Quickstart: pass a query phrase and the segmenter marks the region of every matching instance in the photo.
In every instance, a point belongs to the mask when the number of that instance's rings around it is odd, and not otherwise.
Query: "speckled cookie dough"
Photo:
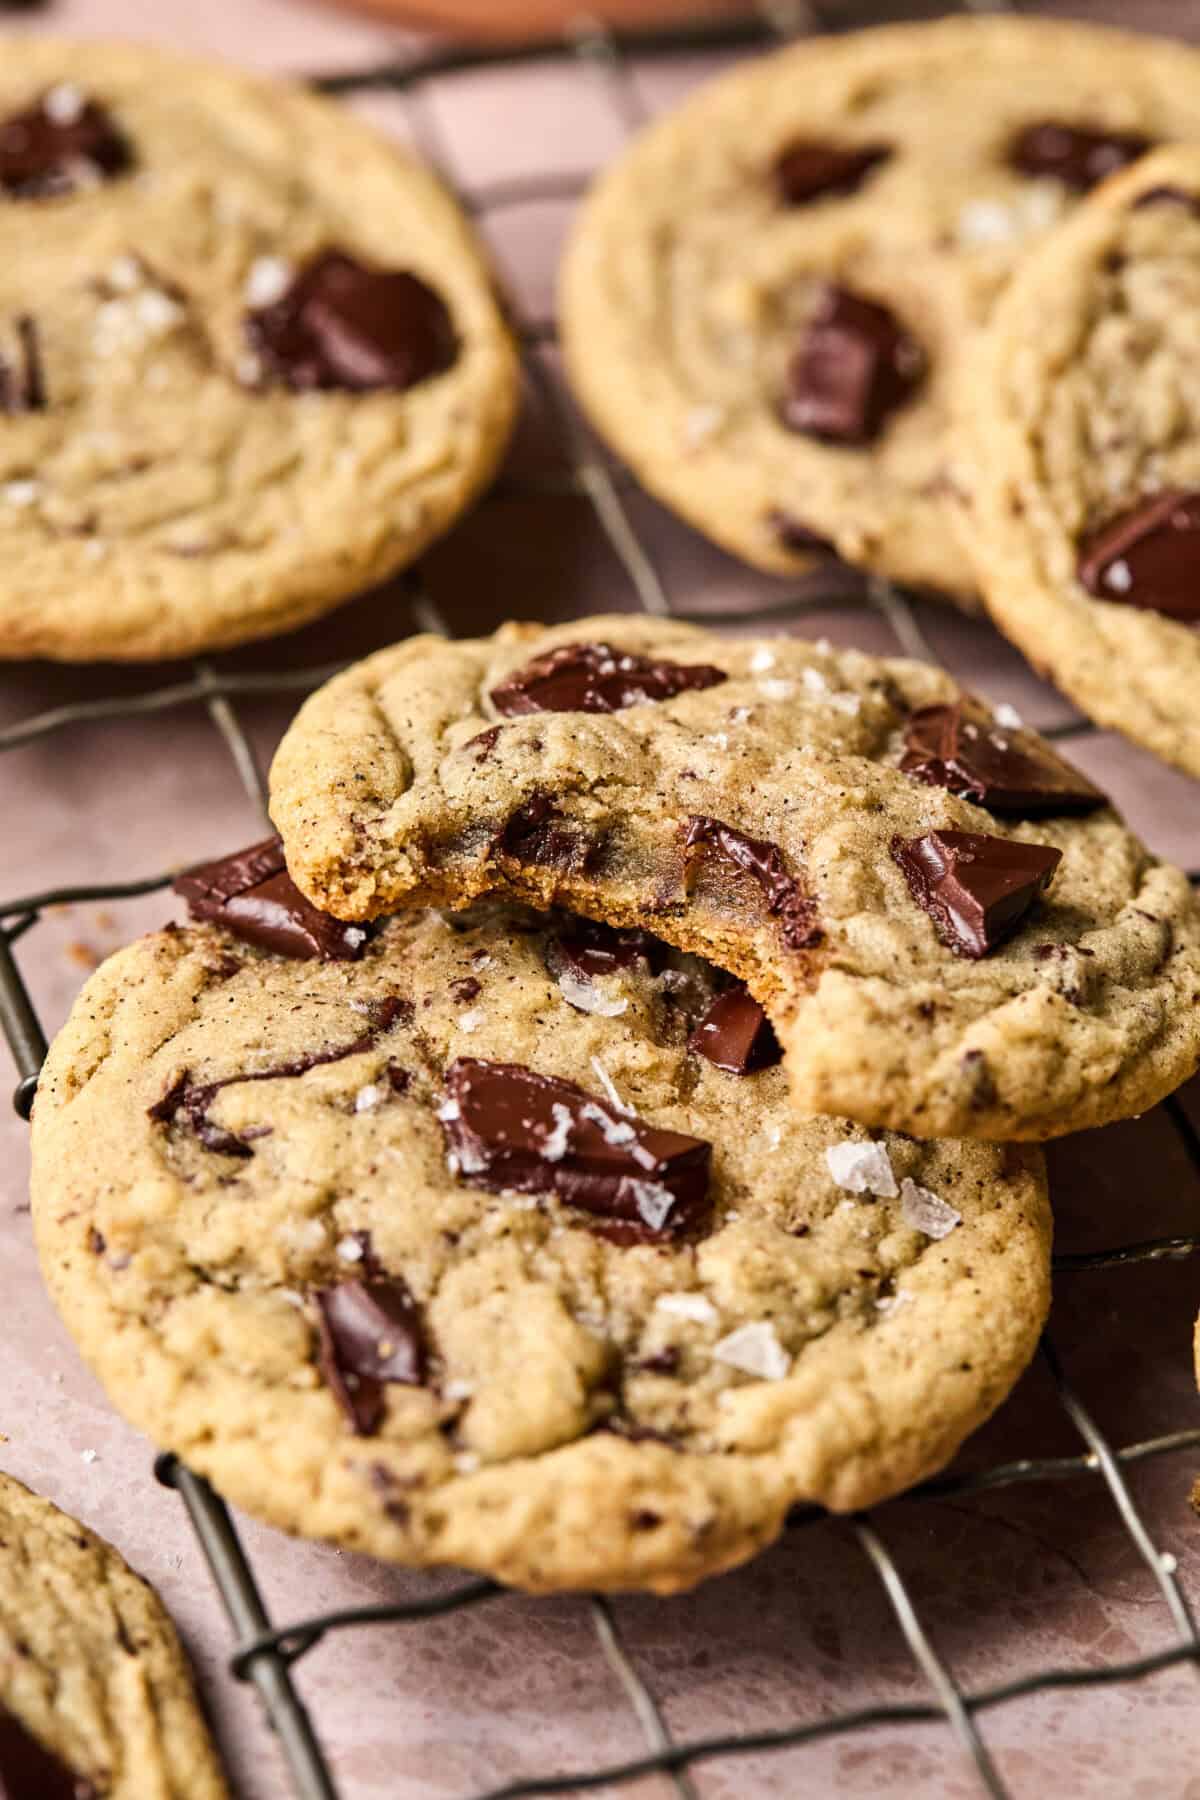
[[[0,1474],[0,1790],[18,1800],[226,1800],[227,1790],[196,1701],[189,1668],[172,1624],[153,1591],[107,1543],[9,1477]]]
[[[1200,100],[1200,54],[1179,44],[1072,24],[1008,18],[966,18],[803,41],[719,79],[645,133],[598,185],[583,211],[565,262],[561,308],[569,373],[593,421],[650,489],[717,541],[761,568],[792,571],[834,548],[849,563],[960,598],[974,594],[975,578],[946,508],[958,482],[947,426],[958,365],[1015,265],[1090,184],[1156,140],[1193,137]]]
[[[410,1564],[464,1564],[526,1587],[680,1588],[742,1560],[775,1538],[794,1502],[865,1506],[933,1472],[1002,1398],[1032,1353],[1048,1302],[1049,1213],[1037,1151],[871,1136],[841,1120],[797,1120],[762,1012],[736,984],[645,935],[485,906],[463,916],[410,913],[383,926],[353,961],[269,955],[212,924],[153,934],[116,955],[89,982],[48,1059],[34,1111],[34,1221],[45,1274],[68,1326],[120,1409],[241,1505],[284,1527]]]
[[[964,697],[948,675],[919,663],[880,660],[797,639],[729,640],[677,624],[621,616],[549,628],[510,626],[486,641],[409,640],[346,671],[303,705],[272,768],[272,809],[293,879],[321,908],[357,920],[408,904],[461,905],[489,890],[651,929],[745,979],[773,1015],[800,1108],[921,1135],[1040,1139],[1139,1112],[1189,1077],[1200,1059],[1200,922],[1185,875],[1149,855],[1091,785],[1036,737]]]
[[[221,66],[140,48],[34,39],[6,41],[0,96],[0,657],[50,656],[69,660],[158,658],[239,642],[297,626],[404,565],[449,524],[490,476],[507,439],[516,399],[516,364],[475,236],[431,174],[331,102]]]
[[[988,605],[1001,629],[1088,714],[1200,778],[1200,383],[1200,150],[1166,148],[1104,187],[1031,257],[1000,304],[962,388],[961,407],[967,462],[962,527]]]

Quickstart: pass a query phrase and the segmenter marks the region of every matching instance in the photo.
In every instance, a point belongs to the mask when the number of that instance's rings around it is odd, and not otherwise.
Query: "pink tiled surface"
[[[642,1726],[600,1652],[586,1601],[508,1598],[435,1623],[330,1638],[298,1675],[346,1800],[454,1800],[525,1776],[635,1757],[646,1749]],[[1171,1614],[1099,1477],[1088,1474],[974,1495],[897,1502],[875,1517],[939,1653],[967,1688],[994,1686],[1048,1665],[1090,1669],[1164,1650],[1176,1641]],[[628,1650],[677,1738],[812,1722],[876,1702],[921,1703],[929,1694],[851,1525],[827,1520],[802,1529],[750,1567],[676,1601],[618,1600],[614,1614]],[[0,1225],[6,1318],[0,1462],[109,1535],[166,1595],[193,1652],[239,1796],[280,1800],[292,1791],[251,1696],[224,1672],[229,1635],[178,1500],[151,1481],[151,1448],[112,1413],[55,1319],[35,1271],[26,1213],[26,1128],[0,1111]],[[0,896],[126,880],[245,841],[262,823],[208,714],[195,703],[136,719],[77,724],[9,750],[0,762]],[[666,106],[723,60],[695,55],[669,63],[636,60],[622,88],[600,68],[554,62],[436,80],[412,103],[380,93],[353,101],[383,127],[438,154],[458,184],[496,201],[483,220],[515,305],[528,321],[546,322],[569,199],[515,197],[511,183],[597,168],[621,142],[631,112]],[[552,346],[544,346],[511,466],[495,495],[427,560],[423,601],[451,630],[485,629],[508,614],[549,616],[639,604],[627,572],[582,497],[529,493],[529,481],[563,474],[571,448]],[[1195,1669],[1179,1665],[1134,1685],[1044,1692],[980,1715],[981,1731],[1012,1794],[1200,1800],[1200,1692]],[[1073,1388],[1114,1445],[1200,1427],[1189,1357],[1196,1263],[1163,1262],[1059,1276],[1052,1331]],[[294,0],[65,0],[4,30],[127,34],[288,70],[348,71],[414,48],[412,37]],[[1163,1113],[1054,1148],[1059,1251],[1078,1252],[1200,1229],[1200,1189],[1172,1123]],[[702,1800],[829,1794],[850,1800],[977,1795],[981,1786],[945,1723],[877,1727],[782,1753],[704,1763],[691,1777]],[[896,647],[884,619],[831,588],[798,613],[794,586],[748,573],[624,485],[625,506],[674,607],[695,615],[752,617],[880,650]],[[275,1617],[436,1592],[451,1578],[417,1578],[238,1521]],[[20,962],[47,1027],[60,1023],[90,963],[173,909],[156,897],[51,911],[19,947]],[[1155,848],[1200,867],[1200,795],[1195,785],[1105,733],[1078,739],[1071,753],[1112,791]],[[216,660],[246,674],[306,668],[360,654],[412,628],[413,595],[395,586],[292,638]],[[976,684],[1046,726],[1073,715],[987,627],[922,606],[914,614],[931,648]],[[1130,1464],[1130,1488],[1158,1549],[1177,1558],[1183,1594],[1200,1601],[1200,1528],[1185,1504],[1200,1446]],[[1041,1364],[964,1455],[963,1467],[1079,1454],[1080,1442]],[[190,670],[64,670],[0,666],[0,729],[65,702],[144,694]],[[1200,33],[1200,5],[1182,0],[1051,8]],[[264,764],[295,700],[289,695],[239,700],[237,714]],[[672,1791],[656,1777],[621,1790],[646,1800]],[[1184,1102],[1200,1124],[1200,1095]]]

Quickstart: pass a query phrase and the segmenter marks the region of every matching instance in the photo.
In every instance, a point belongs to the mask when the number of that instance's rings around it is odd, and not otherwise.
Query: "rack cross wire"
[[[927,1481],[907,1497],[943,1499],[1025,1484],[1089,1478],[1102,1483],[1170,1621],[1170,1642],[1153,1654],[1099,1665],[1039,1668],[1004,1683],[965,1691],[925,1630],[916,1601],[873,1516],[850,1519],[852,1534],[880,1583],[930,1697],[922,1701],[884,1702],[780,1728],[674,1740],[651,1689],[626,1650],[613,1604],[602,1596],[586,1597],[600,1652],[627,1698],[647,1744],[645,1755],[624,1762],[525,1777],[472,1795],[469,1800],[510,1800],[619,1787],[656,1774],[670,1782],[678,1800],[699,1800],[689,1769],[711,1760],[789,1749],[874,1726],[944,1722],[954,1734],[986,1794],[1000,1800],[1013,1794],[987,1748],[980,1715],[1038,1692],[1131,1682],[1186,1663],[1200,1669],[1200,1635],[1171,1557],[1156,1548],[1131,1492],[1125,1470],[1144,1461],[1200,1447],[1200,1427],[1114,1446],[1083,1406],[1048,1336],[1039,1350],[1059,1404],[1083,1447],[1076,1455],[1024,1459]],[[463,192],[454,182],[434,116],[425,102],[430,82],[516,62],[553,59],[581,64],[603,85],[624,134],[637,130],[648,118],[629,58],[766,47],[806,33],[864,24],[922,8],[859,0],[758,0],[757,20],[624,35],[589,22],[565,36],[513,48],[443,47],[403,60],[312,79],[318,90],[341,97],[381,91],[403,97],[416,145],[476,217],[523,204],[579,198],[592,172],[506,180]],[[504,1598],[506,1588],[478,1578],[427,1598],[329,1612],[277,1627],[269,1617],[229,1510],[210,1485],[171,1455],[156,1459],[155,1475],[180,1495],[236,1639],[228,1668],[236,1679],[253,1683],[277,1736],[298,1800],[339,1800],[339,1791],[291,1675],[292,1668],[332,1632],[378,1624],[411,1625]],[[530,385],[567,447],[566,468],[547,475],[502,479],[492,495],[585,499],[644,611],[686,618],[689,609],[671,599],[623,500],[633,479],[603,459],[551,379],[539,354],[556,340],[553,323],[524,318],[509,296],[508,305]],[[266,815],[266,789],[256,755],[235,707],[238,700],[312,691],[343,665],[245,674],[199,658],[187,678],[143,692],[64,705],[0,730],[0,753],[96,721],[121,721],[197,704],[206,708],[250,800]],[[130,883],[72,886],[0,903],[0,1023],[18,1071],[14,1109],[28,1120],[48,1043],[13,949],[50,908],[81,903],[119,902],[169,888],[174,871]],[[930,646],[907,595],[887,582],[866,578],[854,594],[809,589],[765,610],[774,621],[791,622],[831,605],[863,605],[883,620],[903,653],[946,665]],[[1054,1258],[1057,1276],[1190,1257],[1200,1251],[1200,1232]],[[413,618],[423,629],[450,634],[418,566],[405,577]],[[1200,1134],[1177,1098],[1163,1107],[1194,1172],[1200,1177]],[[961,12],[1016,11],[1002,0],[958,0]],[[1046,734],[1062,740],[1094,729],[1082,717],[1051,728]],[[704,609],[706,623],[746,623],[754,614]],[[788,1522],[793,1531],[825,1516],[819,1508],[803,1507]]]

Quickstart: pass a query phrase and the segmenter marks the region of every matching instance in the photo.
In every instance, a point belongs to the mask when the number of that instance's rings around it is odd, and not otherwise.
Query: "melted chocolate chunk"
[[[192,919],[219,924],[241,939],[276,954],[301,959],[358,960],[370,934],[367,926],[345,923],[319,910],[297,889],[287,873],[280,838],[274,838],[185,872],[173,882],[174,890],[186,899]]]
[[[893,838],[890,853],[903,872],[914,900],[930,915],[940,940],[957,955],[973,959],[983,958],[1017,930],[1051,880],[1063,853],[1051,847],[944,829],[911,839]]]
[[[766,841],[753,839],[721,821],[710,817],[694,816],[687,823],[685,830],[685,850],[691,851],[700,846],[710,846],[731,865],[751,875],[762,890],[770,913],[778,917],[784,943],[793,950],[809,948],[820,942],[823,934],[816,922],[816,904],[805,892],[800,882],[788,872],[779,848]]]
[[[1161,613],[1186,622],[1200,621],[1200,580],[1196,579],[1200,549],[1200,491],[1170,491],[1146,498],[1090,536],[1081,547],[1077,575],[1087,591],[1103,599]]]
[[[1106,804],[1106,796],[1052,749],[1024,731],[1017,734],[990,721],[982,711],[959,704],[921,708],[911,715],[905,730],[905,750],[899,765],[902,771],[931,786],[939,786],[971,800],[995,814],[1031,817],[1092,811]]]
[[[838,552],[832,543],[791,515],[777,508],[769,515],[769,523],[782,547],[798,554],[813,554],[837,558]]]
[[[11,415],[41,411],[45,409],[47,401],[38,330],[34,318],[23,314],[16,321],[16,356],[10,361],[0,356],[0,412]]]
[[[551,973],[556,975],[565,969],[578,980],[588,981],[630,968],[640,961],[646,964],[651,973],[657,973],[665,966],[666,948],[662,941],[639,928],[618,928],[572,916],[548,943],[546,957]]]
[[[59,1758],[31,1734],[15,1716],[0,1704],[0,1800],[95,1800],[96,1790],[90,1781],[73,1773]]]
[[[544,866],[563,871],[579,870],[585,867],[592,847],[591,841],[583,831],[563,820],[556,805],[548,794],[537,792],[518,808],[506,822],[499,840],[501,851],[519,863]]]
[[[578,710],[593,713],[610,713],[640,704],[665,701],[684,691],[708,689],[727,680],[726,672],[709,665],[681,665],[666,661],[655,661],[599,642],[564,645],[526,664],[491,691],[490,699],[502,716]]]
[[[885,306],[833,285],[825,287],[805,335],[788,368],[788,390],[782,405],[783,422],[792,430],[835,444],[864,445],[876,439],[890,414],[909,399],[925,373],[925,353]]]
[[[762,1007],[741,983],[723,991],[712,1000],[690,1037],[689,1047],[720,1069],[735,1075],[746,1075],[777,1064],[781,1060],[782,1051],[773,1028]]]
[[[1041,121],[1021,130],[1008,146],[1008,162],[1020,173],[1034,178],[1053,177],[1076,191],[1086,191],[1119,169],[1124,168],[1153,148],[1155,141],[1143,134],[1082,127],[1056,121]]]
[[[65,195],[119,176],[132,166],[132,148],[104,107],[65,83],[47,91],[32,106],[0,123],[0,189],[18,199],[40,199]]]
[[[247,1137],[241,1137],[213,1123],[207,1115],[216,1095],[230,1085],[299,1077],[315,1067],[334,1063],[373,1049],[395,1024],[412,1016],[409,1003],[391,996],[372,1004],[368,1029],[348,1044],[330,1047],[260,1071],[238,1073],[206,1084],[193,1084],[186,1069],[162,1098],[147,1110],[149,1118],[165,1124],[180,1124],[191,1130],[204,1146],[215,1152],[247,1159],[254,1154]]]
[[[356,1436],[372,1436],[378,1429],[384,1414],[384,1385],[390,1383],[417,1386],[424,1384],[427,1360],[422,1313],[404,1281],[393,1278],[365,1282],[346,1282],[315,1292],[320,1339],[319,1367]]]
[[[782,198],[789,206],[801,206],[819,198],[848,195],[856,191],[871,172],[893,155],[892,146],[882,143],[853,146],[815,139],[798,139],[787,146],[775,163],[775,178]]]
[[[371,269],[343,252],[328,250],[315,256],[295,277],[287,291],[274,303],[245,314],[245,338],[265,369],[294,391],[338,389],[351,391],[404,390],[453,366],[459,351],[451,316],[439,295],[423,281],[409,272]]]
[[[516,1064],[457,1059],[446,1071],[447,1102],[440,1114],[453,1169],[464,1182],[494,1192],[552,1193],[615,1229],[616,1241],[664,1243],[707,1222],[710,1143],[649,1125],[570,1082],[540,1074]]]

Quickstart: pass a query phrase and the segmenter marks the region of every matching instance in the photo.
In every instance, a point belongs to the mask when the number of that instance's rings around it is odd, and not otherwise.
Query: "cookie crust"
[[[0,435],[0,657],[133,660],[178,656],[291,629],[398,570],[444,529],[488,480],[506,443],[517,399],[516,360],[476,237],[432,174],[340,108],[293,86],[147,48],[38,39],[8,42],[0,82],[0,115],[10,116],[50,89],[97,98],[127,135],[134,162],[120,177],[47,199],[0,198],[0,353],[8,360],[17,319],[30,315],[37,330],[47,403],[6,417]],[[446,301],[459,345],[453,367],[404,391],[295,393],[279,382],[258,382],[243,330],[248,301],[267,275],[299,265],[332,243],[375,267],[412,269]]]

